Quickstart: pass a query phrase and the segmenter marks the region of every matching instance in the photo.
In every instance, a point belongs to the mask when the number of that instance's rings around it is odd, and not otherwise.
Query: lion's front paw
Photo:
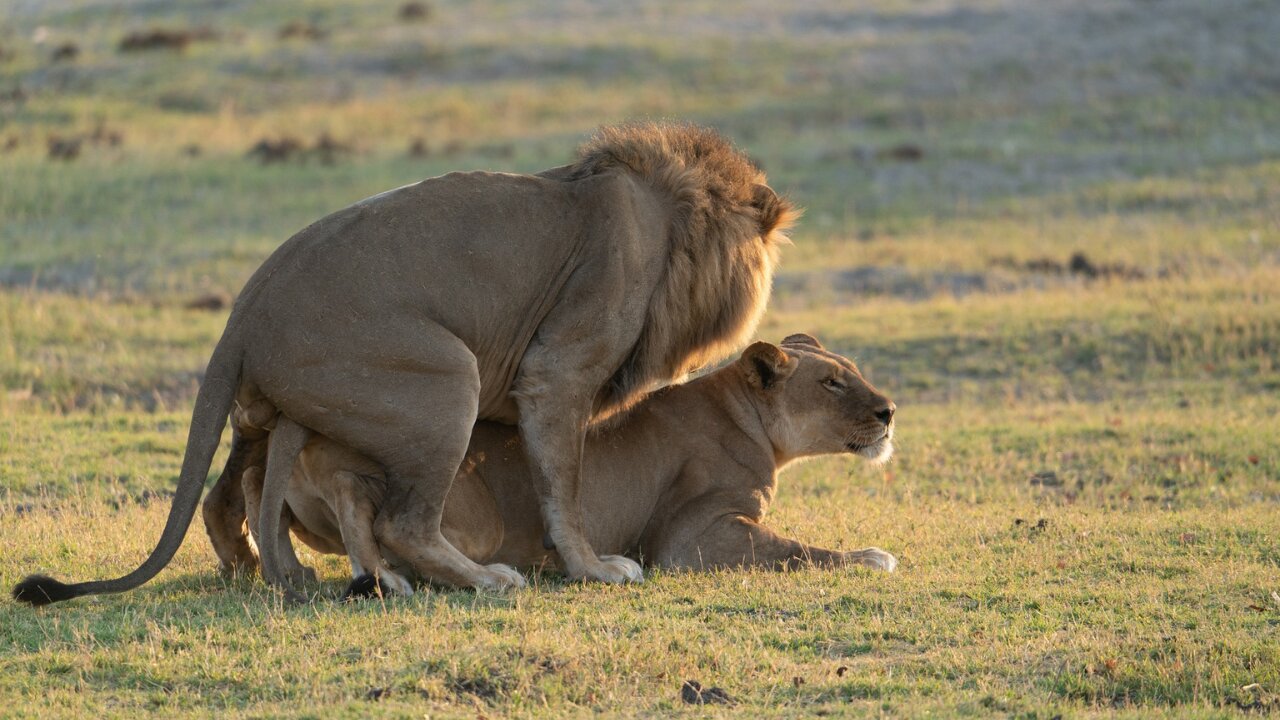
[[[874,569],[892,572],[897,568],[898,560],[891,554],[876,547],[871,547],[846,553],[846,561],[851,563],[858,564]]]
[[[495,563],[483,567],[484,572],[474,585],[478,589],[501,591],[524,588],[527,584],[523,576],[516,570],[505,564]]]
[[[383,568],[380,573],[379,579],[381,583],[390,593],[407,597],[413,596],[414,592],[413,585],[405,578],[389,569]]]
[[[630,583],[641,583],[644,579],[642,568],[637,562],[620,555],[605,555],[599,557],[599,564],[588,571],[587,578],[593,580],[614,584]]]

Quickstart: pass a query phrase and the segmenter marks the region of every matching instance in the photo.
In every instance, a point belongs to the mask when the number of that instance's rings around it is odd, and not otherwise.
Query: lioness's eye
[[[821,382],[828,389],[837,392],[842,392],[848,387],[835,378],[829,378]]]

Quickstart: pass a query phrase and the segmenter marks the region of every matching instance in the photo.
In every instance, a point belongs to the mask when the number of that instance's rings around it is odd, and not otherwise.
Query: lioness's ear
[[[757,210],[757,215],[761,237],[767,237],[775,231],[785,231],[799,216],[798,210],[788,201],[782,198],[768,186],[763,184],[755,184],[753,190],[752,206]]]
[[[762,389],[768,389],[785,380],[797,369],[798,361],[788,355],[776,346],[766,342],[756,342],[746,349],[740,359],[743,371],[751,384]]]
[[[805,333],[798,333],[790,335],[783,339],[781,345],[804,346],[810,346],[820,350],[825,350],[824,346],[813,336]]]

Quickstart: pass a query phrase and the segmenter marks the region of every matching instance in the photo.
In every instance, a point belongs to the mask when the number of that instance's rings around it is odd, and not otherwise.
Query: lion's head
[[[747,348],[735,365],[756,394],[754,399],[780,462],[818,454],[853,453],[877,463],[885,462],[893,453],[894,403],[868,383],[851,360],[826,350],[812,335],[797,334],[786,337],[780,347],[760,341]]]

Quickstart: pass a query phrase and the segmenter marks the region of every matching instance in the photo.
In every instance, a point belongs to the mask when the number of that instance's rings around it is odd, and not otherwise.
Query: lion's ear
[[[825,350],[824,346],[813,336],[805,333],[796,333],[788,336],[782,340],[782,345],[801,346],[809,346],[821,350]]]
[[[799,216],[798,210],[787,200],[779,196],[773,189],[763,184],[755,184],[753,190],[752,206],[756,208],[761,237],[767,237],[775,231],[784,231],[790,227]]]
[[[755,342],[744,351],[739,362],[749,382],[760,389],[768,389],[787,379],[798,367],[798,360],[789,356],[778,347],[766,342]]]

